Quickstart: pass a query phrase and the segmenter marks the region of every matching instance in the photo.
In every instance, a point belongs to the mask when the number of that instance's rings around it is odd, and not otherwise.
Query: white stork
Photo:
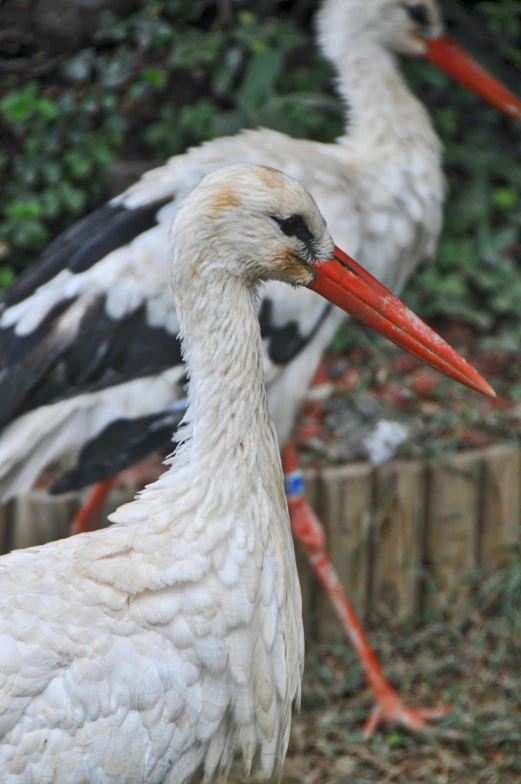
[[[242,753],[246,775],[257,765],[266,778],[280,771],[288,745],[292,704],[299,701],[304,652],[301,600],[276,431],[269,415],[263,375],[262,341],[255,307],[259,283],[271,279],[313,288],[426,361],[486,394],[495,394],[474,370],[380,284],[334,245],[318,208],[306,190],[282,173],[261,166],[237,165],[209,174],[177,211],[171,238],[171,271],[183,351],[191,381],[182,441],[166,473],[113,515],[114,527],[11,553],[0,559],[0,780],[5,784],[96,784],[187,784],[202,767],[208,784],[229,770],[236,752]],[[286,221],[296,217],[305,230],[301,237],[285,233]]]
[[[176,213],[180,197],[191,190],[203,175],[227,163],[245,161],[272,165],[295,177],[310,190],[339,241],[394,290],[399,290],[421,260],[433,254],[439,233],[444,189],[439,143],[425,109],[410,92],[399,71],[395,53],[429,57],[447,70],[455,66],[458,78],[509,113],[521,117],[521,105],[496,83],[487,82],[481,70],[443,37],[439,8],[435,0],[325,0],[318,17],[320,45],[338,71],[338,89],[350,108],[345,135],[332,145],[300,140],[264,129],[215,140],[172,159],[165,165],[148,173],[126,192],[61,235],[50,247],[39,264],[18,280],[8,294],[0,323],[1,354],[0,379],[0,496],[4,500],[29,491],[47,465],[59,463],[65,471],[50,490],[59,493],[102,482],[81,520],[85,521],[98,509],[116,474],[166,443],[179,418],[178,403],[184,399],[185,370],[180,351],[178,318],[167,287],[165,249],[169,220]],[[294,291],[275,282],[264,289],[259,312],[265,347],[265,373],[270,408],[282,446],[288,442],[297,410],[325,350],[345,315],[305,291]],[[304,499],[294,453],[290,445],[284,453],[293,528],[338,609],[338,584],[326,552],[321,528]],[[342,598],[341,618],[359,653],[383,716],[417,727],[424,723],[423,715],[406,711],[374,660],[346,597]],[[286,234],[306,239],[306,228],[297,220],[284,223]]]

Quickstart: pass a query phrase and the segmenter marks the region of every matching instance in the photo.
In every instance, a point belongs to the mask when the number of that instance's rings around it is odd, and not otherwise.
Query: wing
[[[175,426],[171,408],[184,397],[184,378],[178,334],[178,323],[168,280],[166,251],[168,230],[179,201],[206,173],[226,163],[246,160],[281,167],[307,185],[322,204],[324,215],[340,225],[348,214],[350,228],[354,213],[345,194],[325,198],[338,189],[338,162],[330,150],[336,146],[295,140],[275,132],[263,130],[217,140],[170,160],[166,165],[150,172],[118,198],[68,230],[51,245],[38,264],[21,277],[9,291],[0,321],[0,396],[3,402],[0,414],[0,492],[4,498],[29,491],[44,467],[55,462],[71,469],[53,488],[57,492],[76,489],[113,475],[165,443],[168,429]],[[268,285],[259,310],[267,354],[266,375],[268,385],[274,383],[316,340],[329,315],[329,307],[309,292],[298,294],[282,284]],[[283,418],[293,420],[295,403],[288,399]],[[315,368],[307,363],[305,375],[312,377]]]

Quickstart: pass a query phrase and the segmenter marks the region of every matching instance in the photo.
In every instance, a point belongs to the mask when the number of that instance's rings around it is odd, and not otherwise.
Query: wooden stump
[[[381,617],[396,620],[416,620],[420,610],[420,590],[421,570],[424,557],[425,471],[422,463],[409,461],[395,461],[385,464],[376,470],[375,515],[371,577],[372,581],[371,600],[371,620]]]
[[[370,566],[369,558],[373,509],[373,470],[367,463],[354,463],[341,467],[324,469],[320,475],[320,505],[322,520],[326,530],[328,550],[343,587],[363,623],[366,619],[368,608],[368,594]],[[321,588],[318,603],[318,633],[321,640],[345,642],[345,636],[334,611],[324,591]]]
[[[508,546],[519,541],[521,518],[521,452],[518,446],[506,445],[491,448],[483,451],[484,463],[483,483],[481,487],[482,500],[479,557],[479,566],[487,571],[493,571],[505,561]]]
[[[67,537],[70,531],[70,523],[79,506],[79,500],[77,495],[72,495],[57,497],[50,496],[42,491],[33,491],[29,495],[18,499],[13,505],[11,523],[10,549],[19,549],[38,545]]]
[[[478,566],[479,546],[480,484],[482,480],[482,454],[478,451],[458,454],[430,466],[428,472],[426,514],[426,566],[429,576],[426,592],[426,606],[440,608],[449,601],[463,576]],[[465,594],[459,593],[462,600]]]
[[[0,506],[0,555],[3,555],[11,550],[12,526],[12,521],[14,502],[11,501],[6,504]]]

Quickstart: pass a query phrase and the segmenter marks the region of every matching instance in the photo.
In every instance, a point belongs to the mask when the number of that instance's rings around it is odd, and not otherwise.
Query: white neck
[[[423,135],[427,143],[439,150],[439,145],[429,117],[421,102],[412,94],[400,72],[396,57],[377,42],[369,39],[355,41],[346,47],[343,57],[336,62],[338,73],[338,89],[348,108],[349,143],[355,147],[370,150],[374,154],[383,153],[396,143],[407,144],[411,136]]]
[[[375,32],[364,25],[363,0],[352,0],[353,16],[346,30],[344,2],[326,2],[319,15],[320,44],[324,53],[336,67],[338,75],[338,88],[347,105],[347,134],[338,141],[352,167],[352,174],[356,181],[355,197],[359,211],[356,217],[358,236],[363,239],[358,246],[351,244],[352,222],[346,221],[345,240],[342,234],[342,227],[335,227],[335,238],[380,280],[397,293],[420,261],[433,256],[441,227],[443,202],[445,189],[442,168],[442,147],[426,110],[409,89],[399,70],[397,57],[386,49]]]
[[[364,5],[366,0],[324,0],[316,18],[319,41],[323,54],[333,65],[338,75],[338,89],[347,106],[347,136],[340,140],[357,149],[358,154],[366,153],[375,158],[389,156],[398,143],[407,142],[409,136],[423,136],[427,145],[433,146],[439,151],[439,144],[427,112],[422,105],[411,92],[400,73],[396,56],[385,47],[379,36],[378,29],[368,21]],[[349,8],[348,25],[346,21],[347,4]]]
[[[276,438],[268,412],[263,374],[263,351],[256,309],[256,294],[244,281],[228,275],[217,281],[196,279],[191,282],[189,296],[177,295],[178,312],[183,328],[183,348],[190,376],[189,405],[186,417],[188,439],[179,449],[175,459],[195,474],[205,475],[214,486],[220,483],[231,485],[235,503],[241,504],[246,500],[253,473],[260,474],[264,481],[282,487],[282,473]]]
[[[188,396],[189,404],[183,423],[176,435],[180,441],[167,472],[138,496],[137,502],[121,507],[111,518],[115,523],[144,523],[156,533],[169,531],[178,540],[194,541],[194,532],[200,532],[199,552],[210,551],[220,539],[227,536],[228,529],[214,524],[225,517],[229,526],[234,524],[233,518],[243,518],[248,525],[248,509],[258,492],[267,493],[273,503],[272,518],[261,520],[263,537],[271,524],[283,548],[291,544],[291,539],[278,442],[268,411],[263,374],[263,352],[255,301],[255,292],[242,280],[229,275],[201,277],[189,273],[174,281],[177,311],[181,327],[183,350],[190,380]]]

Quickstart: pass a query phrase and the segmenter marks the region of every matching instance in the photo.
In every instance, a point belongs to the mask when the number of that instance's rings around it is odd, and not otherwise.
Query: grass
[[[282,784],[453,784],[519,784],[521,780],[521,705],[519,695],[521,683],[521,639],[519,622],[521,562],[517,553],[517,563],[488,579],[475,582],[467,614],[459,618],[440,615],[413,632],[404,628],[380,629],[371,634],[371,641],[391,680],[411,705],[433,705],[450,703],[453,707],[451,716],[427,733],[414,735],[395,728],[381,728],[370,742],[364,740],[360,732],[372,705],[371,694],[363,682],[359,666],[351,649],[343,646],[316,645],[308,652],[301,713],[294,720]],[[238,769],[229,780],[237,784],[243,779]]]

